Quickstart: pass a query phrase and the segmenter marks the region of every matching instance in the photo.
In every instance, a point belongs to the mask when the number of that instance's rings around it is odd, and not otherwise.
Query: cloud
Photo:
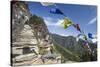
[[[44,20],[47,26],[48,26],[48,29],[50,33],[52,33],[52,34],[57,34],[62,36],[73,36],[73,33],[75,37],[77,34],[75,34],[76,32],[73,31],[72,33],[72,28],[70,28],[66,30],[66,29],[63,28],[63,26],[61,24],[64,21],[64,19],[56,19],[51,17],[43,17]],[[74,32],[74,33],[73,32]]]
[[[92,39],[92,42],[95,43],[97,42],[97,39]]]
[[[94,43],[98,42],[97,41],[97,34],[95,34],[92,36],[95,38],[90,40]]]
[[[61,23],[65,20],[61,19],[58,19],[57,23],[54,25],[61,26]]]
[[[61,34],[58,35],[64,36],[68,36],[68,34],[61,33]]]
[[[63,21],[63,19],[56,19],[49,17],[43,17],[45,22],[47,26],[61,26],[61,24]]]
[[[88,25],[93,24],[96,22],[97,18],[96,17],[92,19],[91,19],[88,24]]]

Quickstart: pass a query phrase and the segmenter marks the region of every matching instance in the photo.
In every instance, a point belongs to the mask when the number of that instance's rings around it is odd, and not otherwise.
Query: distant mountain
[[[79,40],[78,42],[77,42],[75,37],[71,36],[67,36],[66,38],[66,36],[62,36],[55,34],[51,34],[53,39],[54,45],[59,45],[59,46],[64,48],[66,52],[67,49],[69,51],[73,54],[74,59],[75,57],[74,56],[78,56],[79,58],[76,57],[75,61],[93,61],[91,60],[96,61],[97,59],[97,54],[96,50],[97,48],[97,44],[92,44],[94,43],[88,42],[88,43],[93,52],[93,55],[92,55],[88,57],[86,55],[87,53],[85,48],[84,47],[84,40],[80,39]],[[64,57],[68,58],[69,57],[72,55],[66,56],[66,53],[63,53]],[[55,48],[57,49],[62,53],[61,50],[62,52],[61,48],[60,51],[59,48]],[[72,56],[71,58],[68,59],[71,60]],[[73,59],[72,58],[72,60],[73,60]],[[78,59],[80,60],[77,60]]]

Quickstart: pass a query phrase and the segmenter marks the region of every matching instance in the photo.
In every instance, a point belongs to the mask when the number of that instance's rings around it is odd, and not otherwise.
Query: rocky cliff
[[[12,42],[15,41],[18,36],[18,35],[23,28],[25,23],[28,21],[30,20],[28,19],[32,16],[31,15],[28,8],[27,2],[19,1],[11,1],[11,18],[12,24],[11,22],[12,34]]]
[[[35,15],[32,16],[29,11],[27,3],[22,1],[21,2],[13,1],[15,2],[11,2],[12,10],[12,29],[11,27],[12,32],[12,36],[11,49],[12,49],[11,54],[12,57],[11,57],[12,62],[11,62],[13,66],[26,65],[42,64],[48,64],[61,63],[61,55],[58,53],[57,52],[52,41],[52,37],[50,35],[46,25],[45,24],[42,18]]]

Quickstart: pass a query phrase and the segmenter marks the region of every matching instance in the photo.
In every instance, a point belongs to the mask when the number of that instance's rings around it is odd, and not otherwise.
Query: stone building
[[[21,1],[12,1],[11,4],[11,11],[12,11],[11,15],[11,19],[12,23],[11,21],[12,26],[11,28],[12,32],[11,45],[12,52],[11,50],[12,65],[18,66],[19,65],[28,65],[41,64],[45,64],[43,63],[47,64],[60,63],[62,62],[60,60],[59,63],[57,59],[61,58],[60,54],[57,54],[54,50],[54,46],[52,45],[54,45],[52,41],[52,37],[51,37],[47,28],[47,27],[44,22],[42,22],[39,24],[33,24],[36,22],[31,22],[33,23],[32,25],[29,21],[32,16],[30,12],[29,11],[28,5],[27,2]],[[41,18],[39,17],[35,17],[39,19]],[[36,62],[33,62],[34,61]]]

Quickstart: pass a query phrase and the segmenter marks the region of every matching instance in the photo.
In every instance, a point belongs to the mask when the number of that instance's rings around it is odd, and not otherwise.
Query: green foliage
[[[48,51],[44,48],[40,48],[39,54],[40,53],[42,55],[46,54]]]
[[[66,62],[66,59],[73,61],[75,61],[79,62],[80,60],[80,59],[79,55],[76,54],[61,46],[56,43],[55,42],[54,46],[59,52],[63,57],[63,58]]]
[[[40,24],[44,22],[42,18],[35,15],[34,15],[30,18],[29,23],[29,24],[33,24],[36,25]]]

